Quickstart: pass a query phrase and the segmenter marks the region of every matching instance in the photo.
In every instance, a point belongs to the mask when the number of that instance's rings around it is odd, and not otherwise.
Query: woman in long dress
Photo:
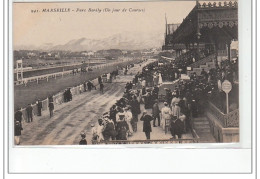
[[[171,111],[170,107],[169,107],[167,102],[164,102],[164,106],[165,105],[161,110],[161,114],[162,116],[161,125],[164,130],[165,130],[166,125],[167,127],[170,125],[171,115],[172,111]]]
[[[129,107],[125,107],[127,108],[124,108],[125,120],[127,122],[129,129],[129,135],[132,135],[133,133],[133,129],[131,123],[133,117],[131,112],[129,111]]]

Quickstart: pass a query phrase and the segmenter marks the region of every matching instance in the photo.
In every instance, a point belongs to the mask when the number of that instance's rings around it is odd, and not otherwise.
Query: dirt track
[[[105,83],[104,94],[100,94],[98,90],[94,90],[90,92],[86,92],[74,97],[72,101],[67,103],[64,103],[58,106],[55,106],[54,116],[50,120],[48,112],[44,112],[42,117],[36,116],[32,123],[23,123],[24,130],[22,132],[21,141],[21,145],[77,145],[80,140],[80,131],[86,131],[88,143],[90,144],[90,128],[91,123],[96,123],[98,117],[108,110],[116,101],[122,97],[124,91],[125,83],[133,78],[133,74],[132,76],[119,77],[119,79],[114,83]],[[139,65],[135,68],[128,72],[135,74],[141,68]]]

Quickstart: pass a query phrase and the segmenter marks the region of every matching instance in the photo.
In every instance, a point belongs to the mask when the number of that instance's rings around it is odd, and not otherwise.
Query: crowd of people
[[[98,119],[98,121],[97,126],[92,125],[92,140],[96,141],[109,140],[127,140],[128,137],[133,135],[133,133],[137,131],[137,128],[138,114],[140,114],[140,104],[137,98],[138,94],[137,95],[137,91],[132,90],[131,82],[130,82],[126,84],[125,89],[126,89],[124,94],[122,98],[117,101],[110,109],[109,112],[104,113],[102,117]]]
[[[181,138],[182,134],[190,130],[189,117],[190,116],[189,107],[183,95],[181,96],[184,92],[177,89],[170,94],[164,103],[164,107],[160,109],[159,106],[159,88],[156,74],[159,74],[158,69],[158,62],[150,64],[143,68],[142,72],[137,74],[131,82],[126,83],[125,88],[125,92],[122,98],[116,102],[116,104],[111,107],[109,112],[104,113],[102,117],[98,119],[97,126],[92,123],[92,141],[101,142],[99,141],[118,140],[126,140],[136,132],[137,132],[137,124],[139,120],[143,122],[143,131],[148,141],[150,138],[150,133],[153,131],[151,126],[156,127],[161,126],[164,131],[170,130],[173,138]],[[141,113],[141,104],[143,104],[145,109]],[[142,87],[141,89],[136,88],[140,83]],[[152,80],[148,74],[154,74]],[[146,111],[151,108],[151,115]],[[166,102],[168,99],[170,102]]]
[[[22,133],[23,127],[23,123],[25,122],[30,123],[33,122],[34,118],[34,112],[36,112],[38,117],[42,115],[43,105],[43,101],[39,99],[36,102],[36,111],[34,111],[33,106],[32,104],[28,104],[26,108],[25,109],[25,113],[26,117],[25,119],[23,115],[22,108],[18,108],[15,113],[14,123],[15,139],[15,144],[18,145],[20,144],[20,137]],[[81,87],[80,85],[79,91],[80,93],[89,91],[89,92],[94,89],[96,90],[96,86],[94,85],[92,81],[88,80],[90,81],[85,81]],[[50,118],[52,118],[54,114],[54,99],[52,95],[48,97],[48,104],[49,114]],[[73,97],[71,90],[71,88],[67,88],[63,93],[63,101],[66,102],[72,101],[72,97]],[[103,80],[100,75],[98,79],[100,87],[100,93],[104,93],[103,92],[104,87]],[[105,75],[110,76],[113,78],[118,75],[118,70],[116,70],[108,74]],[[112,83],[112,78],[111,81]]]
[[[235,87],[238,80],[238,59],[230,61],[226,60],[216,64],[216,67],[206,71],[202,69],[201,74],[191,73],[190,80],[179,80],[183,71],[178,69],[185,69],[189,64],[194,62],[194,55],[191,51],[190,53],[176,61],[172,62],[165,62],[157,61],[149,64],[136,74],[132,81],[126,83],[123,97],[119,100],[106,112],[98,119],[96,124],[91,125],[92,141],[127,140],[137,132],[137,127],[138,121],[143,121],[143,131],[148,141],[153,127],[161,127],[166,133],[170,131],[172,135],[172,139],[182,138],[182,134],[192,130],[191,117],[197,117],[204,113],[208,101],[212,101],[217,107],[225,112],[225,95],[221,89],[221,85],[225,79],[230,81],[234,86],[230,94],[231,102],[230,111],[238,108],[238,87]],[[165,95],[163,99],[160,99],[163,103],[163,107],[159,108],[159,86],[164,81],[174,81],[178,80],[174,85],[174,90],[165,88]],[[109,83],[118,75],[118,69],[114,72],[104,75],[98,77],[98,81],[100,86],[100,92],[103,93],[104,84],[103,82],[105,77]],[[22,113],[19,109],[15,114],[15,136],[21,135],[22,128]],[[27,118],[27,122],[33,122],[33,109],[31,103],[26,107]],[[90,80],[83,83],[84,91],[90,91],[96,88]],[[72,101],[72,95],[69,88],[64,93],[64,101]],[[50,117],[52,117],[54,108],[53,97],[49,97],[49,105]],[[81,133],[81,140],[79,144],[86,145],[86,133]],[[39,99],[37,105],[39,117],[41,115],[42,103]],[[125,75],[131,66],[127,66],[124,73]],[[16,143],[19,144],[19,137],[15,137]],[[143,111],[140,109],[142,104],[145,106]],[[150,109],[151,115],[146,111]]]
[[[64,91],[63,96],[64,98],[64,102],[67,102],[72,101],[72,95],[71,90],[72,89],[68,88]]]
[[[26,122],[23,116],[22,109],[23,108],[19,108],[15,113],[14,118],[14,133],[15,143],[16,145],[20,145],[20,137],[22,133],[23,127],[23,123],[28,122],[26,123],[30,123],[33,122],[34,118],[34,113],[32,104],[28,104],[25,110],[26,112]],[[53,99],[53,96],[49,96],[48,99],[49,103],[48,106],[50,115],[50,119],[53,115],[54,107]],[[37,115],[40,116],[42,115],[42,107],[43,107],[41,99],[36,102]]]

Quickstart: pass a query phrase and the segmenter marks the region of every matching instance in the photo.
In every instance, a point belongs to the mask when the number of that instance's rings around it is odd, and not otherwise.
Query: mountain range
[[[131,50],[140,50],[145,49],[156,48],[161,47],[163,43],[164,35],[163,33],[144,33],[140,34],[140,33],[127,32],[125,33],[116,34],[106,38],[97,39],[85,38],[85,37],[77,39],[70,40],[70,41],[64,44],[58,45],[53,45],[52,43],[48,43],[43,45],[38,46],[32,45],[23,45],[15,46],[14,44],[14,50],[37,50],[50,51],[54,50],[73,51],[92,51],[112,49]]]

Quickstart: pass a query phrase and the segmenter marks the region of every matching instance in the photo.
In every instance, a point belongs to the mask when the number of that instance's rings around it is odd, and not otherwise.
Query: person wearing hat
[[[90,79],[87,83],[88,91],[91,91],[92,89],[93,84],[90,82]]]
[[[175,104],[180,102],[180,99],[178,94],[174,93],[173,92],[173,97],[171,101],[171,106],[173,111],[173,107],[175,106]]]
[[[133,133],[133,129],[131,123],[131,122],[133,118],[132,112],[129,110],[129,106],[128,106],[124,108],[125,121],[127,122],[129,129],[129,133],[127,134],[132,135]]]
[[[54,105],[53,101],[49,101],[49,106],[48,104],[50,115],[50,119],[53,115],[54,107]]]
[[[116,136],[115,126],[113,120],[108,117],[106,117],[106,123],[105,128],[103,132],[104,140],[109,140],[111,138],[113,140],[115,140]]]
[[[132,116],[133,116],[132,119],[131,123],[133,128],[133,131],[136,132],[137,132],[137,127],[138,117],[138,113],[139,115],[141,111],[140,108],[140,103],[138,101],[136,96],[134,95],[131,101],[130,101]]]
[[[103,134],[104,128],[103,120],[102,119],[98,119],[98,124],[96,129],[97,131],[97,141],[99,142],[103,140],[104,140]]]
[[[22,110],[21,112],[22,108],[18,108],[18,109],[15,113],[15,121],[20,121],[18,122],[22,123],[23,117]]]
[[[16,121],[15,124],[14,129],[14,133],[15,145],[20,145],[20,140],[21,132],[23,129],[21,123],[22,122]]]
[[[86,80],[83,84],[84,92],[86,92],[87,87],[86,82]]]
[[[81,132],[80,136],[81,134],[81,139],[79,143],[79,145],[87,145],[86,136],[87,135],[83,132]]]
[[[158,101],[159,100],[155,100],[155,102],[152,109],[152,115],[154,119],[153,122],[153,127],[157,127],[155,123],[156,123],[156,119],[158,119],[158,126],[160,126],[160,112],[162,111],[159,110]]]
[[[100,93],[103,94],[104,93],[103,90],[104,89],[104,85],[101,81],[100,86]]]
[[[147,114],[147,113],[146,109],[143,113],[143,114],[140,119],[142,122],[143,120],[143,133],[144,131],[147,139],[148,140],[150,140],[150,133],[152,132],[151,123],[149,122],[153,121],[153,117]]]
[[[37,102],[38,116],[39,116],[43,115],[41,114],[42,112],[42,106],[43,108],[42,102],[39,98]]]
[[[26,106],[27,117],[27,121],[28,123],[33,122],[33,109],[31,104],[28,104],[27,108]]]
[[[174,116],[171,121],[170,129],[172,136],[171,140],[172,139],[176,139],[176,137],[177,135],[179,140],[181,138],[184,131],[184,123],[179,119],[175,116]]]
[[[116,130],[117,134],[116,139],[119,140],[127,140],[127,134],[129,130],[129,126],[125,120],[124,115],[124,113],[120,112],[121,113],[117,114],[118,118],[117,119],[117,125]]]
[[[166,88],[165,89],[166,92],[165,99],[168,104],[170,104],[172,99],[172,94],[170,89]]]
[[[164,102],[164,106],[161,110],[161,117],[162,117],[161,121],[161,125],[162,127],[165,131],[167,134],[167,131],[170,125],[171,114],[171,110],[167,102]]]

